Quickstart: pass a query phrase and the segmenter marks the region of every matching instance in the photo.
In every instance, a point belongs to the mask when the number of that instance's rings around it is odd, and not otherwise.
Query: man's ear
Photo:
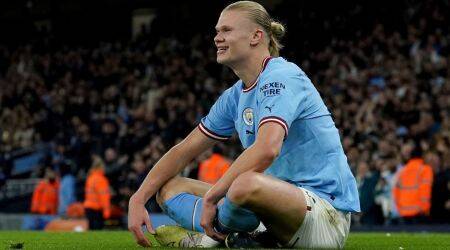
[[[262,43],[264,35],[264,32],[260,29],[256,29],[253,33],[250,43],[251,46],[255,46],[261,43]]]

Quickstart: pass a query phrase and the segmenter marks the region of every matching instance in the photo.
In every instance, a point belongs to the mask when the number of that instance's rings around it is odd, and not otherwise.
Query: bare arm
[[[146,238],[141,229],[141,226],[145,224],[149,232],[154,233],[153,227],[150,220],[148,213],[144,206],[144,205],[168,180],[176,175],[184,169],[190,161],[201,153],[214,145],[217,142],[203,134],[197,127],[181,142],[169,150],[156,164],[148,174],[138,190],[130,199],[129,203],[128,218],[128,228],[133,234],[138,244],[142,246],[149,246],[151,245],[150,241]]]
[[[271,164],[280,152],[285,134],[285,129],[277,123],[269,122],[261,126],[254,144],[248,148],[240,155],[221,179],[208,191],[204,197],[201,225],[204,229],[207,235],[217,240],[224,239],[225,235],[219,233],[213,229],[213,221],[216,215],[217,206],[217,202],[224,196],[235,179],[241,174],[248,171],[262,172],[271,165]]]
[[[138,190],[133,196],[132,199],[134,199],[145,204],[167,181],[179,173],[196,157],[206,150],[214,145],[217,141],[205,136],[197,127],[181,142],[170,149],[155,165],[148,174]]]
[[[278,155],[281,149],[285,132],[283,128],[276,123],[270,122],[261,126],[257,137],[254,144],[245,150],[236,160],[231,166],[224,176],[210,189],[205,198],[212,202],[217,202],[224,196],[234,180],[241,174],[248,171],[263,172],[266,168],[270,166],[273,161]]]

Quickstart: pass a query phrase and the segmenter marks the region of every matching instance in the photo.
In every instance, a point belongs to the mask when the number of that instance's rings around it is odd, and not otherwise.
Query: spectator
[[[76,187],[76,181],[74,176],[72,173],[71,165],[67,162],[63,162],[60,166],[60,172],[61,180],[59,192],[58,214],[62,216],[66,216],[67,208],[76,201],[75,189]]]
[[[55,172],[50,169],[46,169],[45,175],[44,179],[39,182],[35,188],[32,196],[31,211],[32,213],[54,215],[57,213],[58,203],[58,194],[59,184],[56,178]]]
[[[395,177],[394,179],[395,171],[395,165],[396,159],[390,159],[386,161],[380,174],[380,177],[376,187],[375,188],[375,203],[380,206],[383,214],[385,224],[390,224],[393,217],[393,204],[392,193]]]
[[[430,214],[431,198],[431,190],[433,179],[433,171],[431,167],[425,163],[421,157],[422,155],[417,146],[416,147],[412,154],[412,157],[403,168],[399,171],[393,191],[393,198],[399,214],[406,223],[415,223],[423,221]]]
[[[431,205],[430,214],[433,222],[438,223],[450,223],[450,173],[449,162],[450,158],[447,156],[444,157],[445,161],[441,161],[439,155],[434,152],[428,152],[425,157],[425,162],[430,165],[433,169],[434,175],[433,180],[431,200]]]
[[[104,176],[104,164],[99,156],[93,155],[93,162],[91,167],[86,181],[85,190],[85,198],[84,202],[85,212],[87,218],[89,222],[89,229],[96,230],[103,229],[104,225],[104,220],[109,218],[111,214],[111,209],[110,198],[111,200],[110,188],[108,179]]]
[[[360,217],[359,222],[362,224],[369,224],[373,225],[375,224],[379,224],[380,219],[379,207],[376,206],[375,201],[375,187],[379,179],[379,174],[369,168],[369,165],[365,162],[359,162],[357,168],[357,173],[356,177],[360,199],[361,209]]]

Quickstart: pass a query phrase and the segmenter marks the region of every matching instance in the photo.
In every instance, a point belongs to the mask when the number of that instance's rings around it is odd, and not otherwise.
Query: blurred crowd
[[[164,36],[145,31],[136,40],[125,42],[103,42],[96,46],[49,46],[49,41],[12,48],[0,45],[0,150],[2,154],[41,143],[47,143],[51,146],[40,166],[31,175],[42,177],[46,168],[58,171],[60,166],[70,161],[72,174],[83,184],[94,156],[103,158],[106,176],[111,184],[112,202],[125,210],[130,196],[137,189],[149,170],[168,149],[187,135],[207,112],[220,93],[237,80],[232,72],[216,63],[213,34],[198,31],[189,37]],[[369,224],[394,223],[399,216],[393,191],[401,169],[413,158],[421,158],[432,171],[430,183],[430,208],[422,214],[427,222],[448,222],[450,213],[450,44],[448,5],[444,10],[431,4],[410,7],[396,29],[374,21],[364,33],[357,30],[349,37],[332,36],[322,47],[314,48],[306,36],[294,36],[301,22],[287,20],[288,36],[282,56],[297,63],[309,76],[322,95],[340,132],[345,152],[359,187],[362,212],[355,217],[356,223]],[[236,137],[225,145],[219,146],[224,156],[234,160],[242,150]],[[197,166],[210,155],[205,155],[193,162],[182,175],[197,177]],[[333,19],[325,19],[320,22],[324,30],[332,30]],[[1,175],[10,176],[10,169],[3,167]],[[159,211],[154,202],[148,206],[153,211]],[[306,44],[307,52],[297,44]],[[78,185],[76,189],[83,190],[83,185]]]

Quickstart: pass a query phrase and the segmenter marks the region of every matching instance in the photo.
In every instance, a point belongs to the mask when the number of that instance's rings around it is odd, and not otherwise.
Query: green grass
[[[74,233],[54,233],[30,231],[0,231],[0,249],[9,249],[12,247],[18,249],[23,243],[23,249],[119,249],[143,249],[135,244],[131,234],[125,231],[108,231],[96,232]],[[450,234],[424,233],[417,233],[413,234],[405,233],[351,233],[346,244],[346,249],[393,249],[397,250],[406,249],[450,249]],[[152,241],[156,244],[149,234]]]
[[[405,249],[405,250],[412,249],[450,249],[450,234],[439,233],[350,233],[349,237],[346,243],[346,249],[394,249],[398,250]]]

